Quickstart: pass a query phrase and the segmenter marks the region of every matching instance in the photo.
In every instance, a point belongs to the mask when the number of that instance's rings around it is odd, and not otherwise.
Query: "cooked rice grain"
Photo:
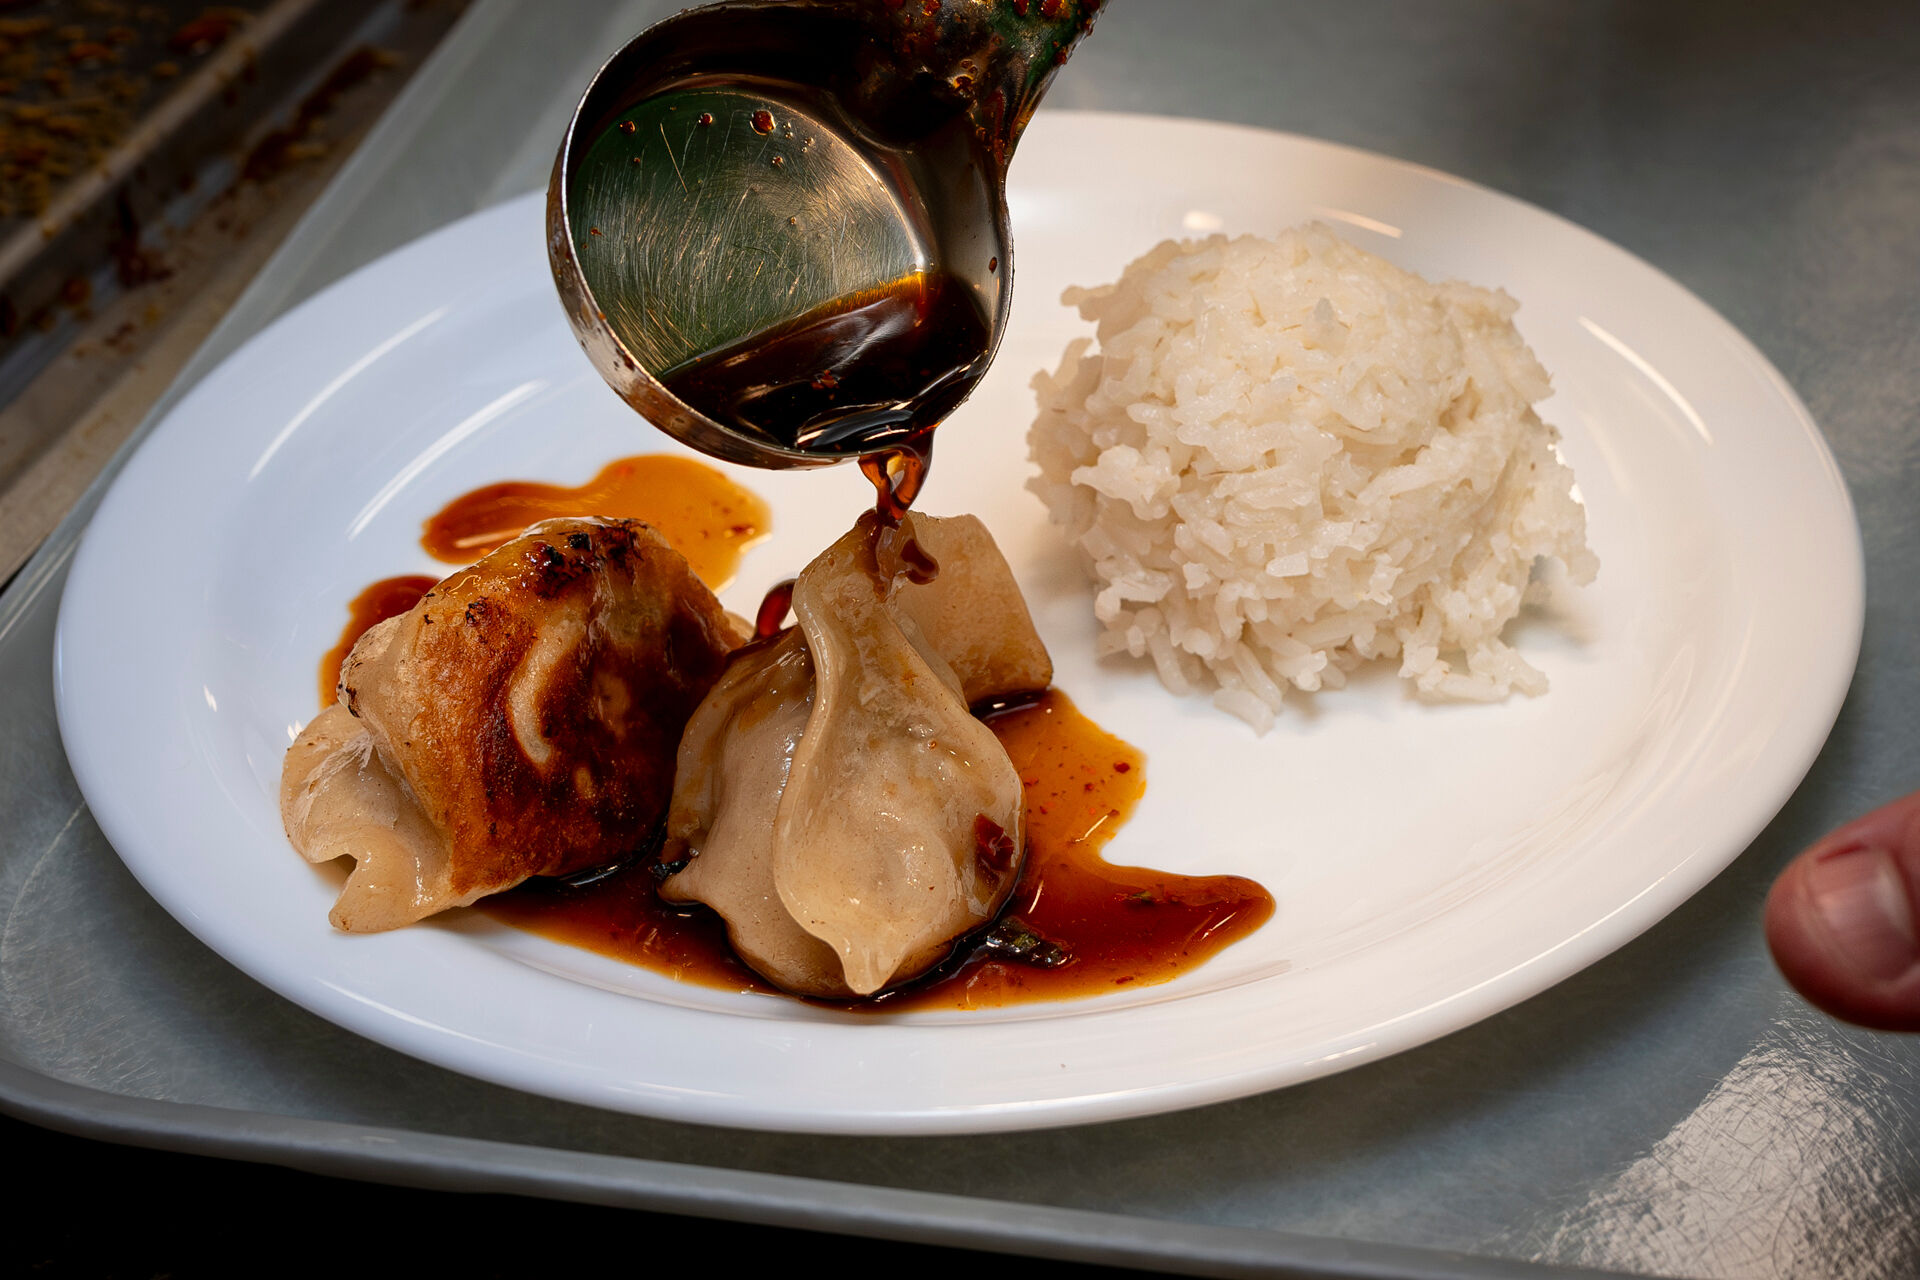
[[[1098,351],[1076,339],[1056,374],[1035,377],[1040,412],[1028,440],[1041,474],[1029,483],[1083,554],[1095,583],[1100,652],[1149,657],[1172,692],[1214,687],[1213,703],[1265,731],[1286,689],[1337,688],[1361,661],[1393,657],[1423,697],[1488,701],[1546,690],[1546,678],[1499,638],[1522,604],[1538,557],[1559,558],[1575,583],[1591,581],[1598,563],[1585,544],[1585,515],[1554,447],[1558,436],[1530,407],[1550,393],[1548,376],[1511,323],[1518,304],[1504,293],[1453,282],[1433,285],[1351,245],[1316,223],[1269,240],[1247,237],[1163,244],[1127,267],[1117,284],[1068,291],[1063,300],[1097,323]]]

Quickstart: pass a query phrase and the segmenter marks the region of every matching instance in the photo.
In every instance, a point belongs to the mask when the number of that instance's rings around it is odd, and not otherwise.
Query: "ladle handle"
[[[847,0],[885,40],[885,54],[862,68],[860,94],[867,100],[870,116],[885,116],[889,102],[911,101],[965,111],[1003,177],[1017,141],[1051,81],[1076,44],[1092,28],[1101,0],[858,0]]]

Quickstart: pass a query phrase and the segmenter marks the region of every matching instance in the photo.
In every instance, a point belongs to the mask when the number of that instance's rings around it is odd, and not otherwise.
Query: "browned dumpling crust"
[[[745,638],[681,557],[650,527],[632,520],[569,519],[543,522],[470,568],[446,578],[410,612],[369,630],[342,666],[338,708],[316,718],[289,753],[283,777],[283,816],[296,848],[314,862],[353,856],[357,865],[331,918],[350,932],[390,928],[515,885],[531,876],[564,874],[617,860],[635,850],[661,819],[671,795],[675,754],[686,721],[721,674],[729,652]]]

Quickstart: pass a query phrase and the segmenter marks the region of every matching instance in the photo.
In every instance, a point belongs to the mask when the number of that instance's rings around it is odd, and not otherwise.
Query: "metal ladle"
[[[601,67],[573,115],[554,167],[546,206],[549,260],[572,327],[596,368],[627,403],[669,434],[711,456],[759,467],[814,467],[885,449],[929,429],[969,395],[1000,344],[1011,302],[1012,250],[1004,188],[1008,162],[1025,124],[1072,45],[1090,28],[1100,0],[733,0],[683,12],[644,31]]]

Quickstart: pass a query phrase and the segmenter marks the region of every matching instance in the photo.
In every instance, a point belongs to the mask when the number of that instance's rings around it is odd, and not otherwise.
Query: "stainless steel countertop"
[[[1825,829],[1920,784],[1920,305],[1920,13],[1898,0],[1850,4],[1368,0],[1336,6],[1120,0],[1077,53],[1047,104],[1235,120],[1350,143],[1461,175],[1545,206],[1640,254],[1696,292],[1750,336],[1799,391],[1830,440],[1859,506],[1869,597],[1859,673],[1827,747],[1785,809],[1731,868],[1669,919],[1610,958],[1523,1005],[1412,1053],[1277,1093],[1176,1115],[1051,1132],[948,1139],[839,1139],[728,1132],[591,1112],[452,1076],[346,1035],[275,998],[202,949],[139,891],[90,823],[52,742],[44,667],[52,608],[74,529],[64,528],[0,601],[0,802],[17,829],[0,867],[0,1052],[23,1072],[0,1077],[15,1110],[57,1119],[32,1082],[42,1077],[134,1099],[575,1153],[1102,1212],[1180,1231],[1273,1232],[1665,1275],[1900,1277],[1920,1272],[1920,1040],[1849,1030],[1812,1013],[1778,979],[1759,936],[1759,907],[1774,873]],[[181,380],[184,387],[274,316],[356,266],[465,213],[542,184],[571,104],[601,56],[671,5],[480,1],[223,323]],[[190,1124],[171,1143],[329,1167],[291,1152],[197,1140]],[[76,915],[111,945],[75,942]]]

